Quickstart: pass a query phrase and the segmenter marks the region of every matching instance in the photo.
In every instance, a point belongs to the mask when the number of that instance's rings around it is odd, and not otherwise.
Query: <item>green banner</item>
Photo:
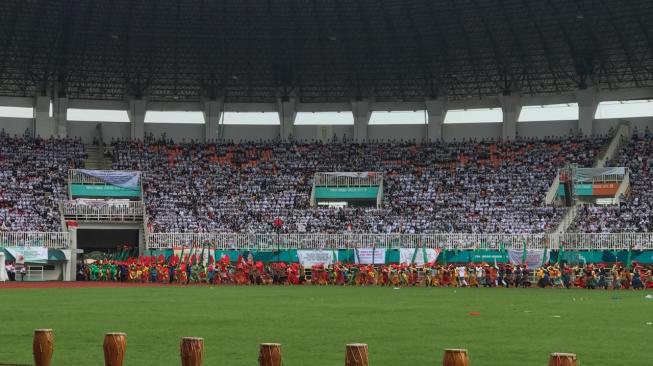
[[[73,197],[112,197],[117,198],[119,197],[136,198],[140,197],[140,188],[135,190],[109,185],[76,184],[71,184],[71,192]]]
[[[580,183],[579,183],[574,186],[574,192],[576,196],[592,196],[593,194],[593,188],[592,184]],[[564,188],[564,184],[560,184],[558,188],[557,194],[560,198],[565,196]]]
[[[376,199],[379,191],[379,186],[373,187],[315,187],[315,195],[316,199]]]

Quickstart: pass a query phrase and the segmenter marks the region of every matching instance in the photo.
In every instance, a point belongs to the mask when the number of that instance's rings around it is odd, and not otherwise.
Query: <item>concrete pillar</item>
[[[371,116],[370,104],[369,100],[361,100],[359,101],[351,101],[352,112],[354,120],[354,133],[353,137],[354,141],[361,142],[368,140],[368,127]]]
[[[427,141],[440,141],[443,137],[443,125],[446,114],[446,99],[442,98],[437,99],[430,99],[426,100],[427,123],[426,134]]]
[[[67,118],[68,98],[64,97],[56,97],[53,102],[53,110],[55,130],[54,132],[58,137],[63,138],[67,137],[68,123]]]
[[[502,131],[502,140],[514,140],[517,136],[517,124],[522,107],[521,102],[521,94],[517,93],[515,93],[508,95],[502,95],[500,98],[503,116]]]
[[[223,109],[223,105],[224,105],[222,100],[209,100],[204,102],[204,106],[203,110],[205,121],[205,141],[216,140],[220,138],[220,122],[222,117]]]
[[[39,136],[45,138],[55,135],[55,123],[54,118],[49,116],[50,104],[51,100],[49,96],[38,96],[35,98],[34,121],[35,119],[33,133],[34,131],[34,136]]]
[[[280,122],[280,138],[283,140],[287,140],[293,137],[294,131],[294,123],[296,116],[296,98],[292,97],[286,99],[284,98],[278,98],[278,110]]]
[[[67,261],[64,265],[63,272],[63,281],[76,281],[76,270],[78,250],[77,249],[77,227],[71,227],[68,231],[70,236],[69,247],[68,249],[70,254]]]
[[[131,138],[134,139],[143,140],[145,135],[144,127],[144,123],[145,115],[147,108],[147,101],[143,99],[131,99],[129,102],[129,115],[131,130]]]
[[[598,105],[597,92],[593,87],[576,91],[576,97],[579,108],[578,131],[585,136],[591,136],[594,132],[593,124]]]

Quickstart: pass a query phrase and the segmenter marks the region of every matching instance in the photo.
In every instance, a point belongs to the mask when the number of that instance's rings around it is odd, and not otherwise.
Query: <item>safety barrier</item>
[[[389,249],[422,247],[427,248],[456,249],[466,250],[473,249],[523,249],[525,245],[527,249],[556,249],[560,247],[571,250],[608,250],[631,249],[642,250],[653,249],[653,233],[626,233],[612,234],[590,233],[536,234],[367,234],[363,233],[339,234],[300,233],[288,234],[276,234],[272,233],[258,234],[198,233],[150,233],[147,240],[149,249],[159,249],[179,247],[201,247],[208,246],[218,249],[318,249],[383,248]]]
[[[106,333],[103,341],[104,362],[106,366],[122,366],[127,349],[126,333]],[[33,346],[33,351],[35,366],[50,366],[54,350],[54,335],[52,329],[39,329],[34,331]],[[181,366],[202,366],[204,362],[204,339],[196,337],[182,337],[180,343]],[[368,345],[361,343],[346,344],[344,366],[370,366]],[[283,364],[281,345],[277,343],[261,343],[259,349],[258,366],[279,366]],[[445,349],[442,360],[442,366],[469,366],[469,357],[467,349]],[[549,357],[548,366],[576,366],[578,363],[576,355],[571,353],[551,353]]]
[[[0,247],[43,247],[55,249],[64,249],[69,247],[70,238],[69,233],[65,232],[0,232]]]
[[[383,174],[379,172],[346,173],[328,172],[317,172],[314,176],[314,186],[337,187],[347,187],[370,186],[378,186],[383,180]]]

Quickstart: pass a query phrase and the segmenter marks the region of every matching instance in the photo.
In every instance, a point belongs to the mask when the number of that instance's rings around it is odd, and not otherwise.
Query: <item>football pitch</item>
[[[126,365],[179,365],[179,341],[182,336],[204,337],[205,341],[205,365],[251,366],[257,364],[258,344],[266,342],[281,342],[285,366],[327,366],[344,365],[345,344],[359,342],[369,344],[370,365],[441,365],[443,348],[467,348],[473,366],[500,366],[546,365],[550,352],[576,352],[582,366],[651,365],[653,358],[650,347],[653,334],[653,300],[644,297],[651,292],[543,289],[368,288],[338,287],[261,287],[146,286],[142,287],[19,289],[0,289],[0,363],[32,363],[32,330],[39,328],[53,328],[55,335],[54,365],[103,365],[102,343],[104,333],[118,331],[127,333]]]

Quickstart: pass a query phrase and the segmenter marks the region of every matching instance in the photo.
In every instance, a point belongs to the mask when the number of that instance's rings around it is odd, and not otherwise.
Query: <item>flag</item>
[[[527,248],[527,244],[526,240],[524,240],[523,245],[522,257],[521,261],[522,265],[525,265],[526,263],[528,252]]]
[[[548,249],[546,244],[543,251],[542,261],[541,262],[541,266],[544,266],[546,263],[547,253]]]
[[[418,251],[419,248],[415,248],[413,255],[411,259],[411,263],[410,264],[416,263],[415,262]]]
[[[564,247],[562,242],[561,242],[559,247],[558,254],[557,262],[558,264],[562,262],[563,252],[564,254]]]
[[[177,263],[175,263],[175,267],[179,264],[184,260],[184,251],[185,247],[183,245],[181,251],[179,258],[181,260]]]

